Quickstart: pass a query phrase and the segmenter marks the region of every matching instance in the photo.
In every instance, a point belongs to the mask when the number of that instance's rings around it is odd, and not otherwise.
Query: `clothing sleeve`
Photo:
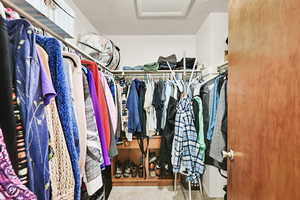
[[[137,92],[135,88],[135,84],[133,82],[130,87],[130,91],[128,97],[127,105],[128,111],[128,132],[133,133],[142,131],[141,130],[141,126],[139,117],[138,104],[138,96]]]
[[[109,115],[110,117],[113,130],[114,135],[116,133],[117,125],[117,110],[115,102],[114,104],[114,99],[110,89],[108,85],[107,81],[102,73],[100,73],[101,80],[103,84],[105,94],[107,103],[108,105]]]
[[[172,156],[171,160],[173,168],[173,172],[177,174],[180,170],[181,160],[182,144],[183,140],[184,122],[182,120],[181,114],[176,114],[175,121],[175,129],[173,142],[172,149]]]
[[[45,105],[47,105],[49,104],[51,99],[54,98],[55,98],[56,94],[52,81],[49,79],[42,62],[40,56],[37,51],[38,56],[38,60],[40,67],[40,77],[42,90],[42,94],[44,101]]]
[[[157,93],[158,93],[157,90],[158,92],[157,82],[154,86],[154,89],[152,101],[152,104],[156,109],[159,102],[158,96],[159,97]]]
[[[203,114],[203,110],[202,103],[201,99],[198,96],[197,100],[199,107],[199,127],[198,138],[198,142],[200,145],[200,155],[202,160],[204,161],[205,159],[205,152],[206,148],[204,132]]]
[[[219,98],[218,95],[219,95],[218,92],[219,77],[217,77],[214,81],[213,89],[212,90],[210,94],[210,114],[209,125],[207,135],[207,139],[210,140],[212,139],[213,132],[215,127],[216,116],[218,103]]]
[[[150,104],[151,106],[151,100],[153,99],[150,99],[150,94],[149,96],[150,90],[150,84],[146,84],[145,100],[145,101],[143,106],[146,112],[147,112],[147,110],[149,106]]]
[[[225,112],[226,106],[225,101],[226,103],[225,95],[225,91],[226,83],[224,83],[222,87],[220,95],[220,99],[217,112],[215,130],[214,128],[212,139],[209,156],[218,161],[218,162],[222,162],[223,160],[222,152],[225,148],[226,144],[226,142],[223,136],[222,131],[222,123]]]

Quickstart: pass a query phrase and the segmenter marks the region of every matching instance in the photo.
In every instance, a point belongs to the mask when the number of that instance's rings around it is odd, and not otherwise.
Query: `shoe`
[[[156,153],[154,152],[150,152],[149,155],[149,163],[152,163],[156,161],[157,159]]]
[[[141,179],[142,178],[144,177],[144,168],[143,164],[140,164],[138,168],[138,175]]]
[[[156,176],[160,177],[161,173],[161,168],[159,164],[156,164],[155,171]]]
[[[124,172],[123,176],[126,178],[129,178],[131,175],[131,164],[130,160],[126,160],[128,161],[125,161],[124,166]]]
[[[157,165],[153,162],[149,164],[149,176],[151,177],[155,177],[156,175],[155,170],[156,166]]]
[[[116,165],[115,179],[116,178],[121,178],[122,176],[122,165],[119,160],[118,162],[117,160]]]
[[[138,173],[138,169],[137,165],[133,163],[133,165],[131,167],[131,171],[132,173],[131,172],[132,177],[137,177]]]

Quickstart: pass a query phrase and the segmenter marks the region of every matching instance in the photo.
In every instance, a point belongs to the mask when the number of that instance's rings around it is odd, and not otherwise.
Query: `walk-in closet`
[[[300,136],[299,132],[300,108],[299,104],[300,66],[300,35],[298,30],[300,2],[296,0],[184,0],[0,0],[0,119],[0,200],[265,200],[300,199],[298,188],[300,177]]]

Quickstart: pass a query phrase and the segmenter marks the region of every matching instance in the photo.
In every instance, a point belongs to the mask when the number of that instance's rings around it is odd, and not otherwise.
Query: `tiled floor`
[[[177,191],[173,191],[173,187],[157,187],[149,186],[145,187],[141,186],[140,187],[136,186],[134,187],[113,187],[109,200],[188,200],[188,191],[181,187],[178,187]],[[202,199],[199,191],[193,191],[192,194],[192,200],[209,200],[207,199]],[[219,199],[217,200],[221,200],[223,199]]]

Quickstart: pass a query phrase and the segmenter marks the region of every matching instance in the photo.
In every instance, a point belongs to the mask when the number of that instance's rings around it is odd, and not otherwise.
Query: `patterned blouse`
[[[13,200],[17,199],[18,200],[35,200],[37,199],[35,195],[26,187],[24,186],[16,175],[13,169],[7,152],[1,128],[0,131],[0,199]]]

